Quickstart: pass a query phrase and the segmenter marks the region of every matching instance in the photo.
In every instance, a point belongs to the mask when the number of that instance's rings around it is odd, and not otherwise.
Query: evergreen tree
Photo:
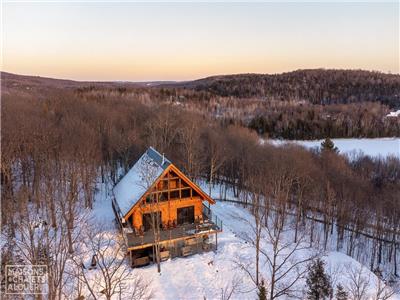
[[[266,290],[264,282],[264,280],[261,280],[261,283],[258,288],[258,300],[264,300],[268,299],[266,297]]]
[[[333,141],[328,137],[321,143],[321,150],[324,151],[332,151],[337,153],[339,152],[338,148],[334,145]]]
[[[348,299],[348,294],[345,290],[341,284],[338,284],[336,293],[335,297],[336,295],[336,300],[348,300],[349,298]]]
[[[314,300],[319,300],[326,299],[330,297],[332,293],[332,289],[329,276],[325,273],[324,266],[324,262],[320,259],[316,259],[308,268],[308,275],[306,280],[307,288],[308,288],[307,293],[307,299]]]

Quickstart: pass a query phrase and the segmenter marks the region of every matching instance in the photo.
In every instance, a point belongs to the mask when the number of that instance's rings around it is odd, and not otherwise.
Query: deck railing
[[[203,211],[203,217],[213,223],[217,226],[219,230],[221,230],[223,229],[223,225],[222,221],[217,215],[212,212],[212,210],[203,203],[203,207],[202,205]]]
[[[182,237],[195,235],[200,233],[220,231],[222,230],[222,221],[215,215],[212,212],[207,206],[203,206],[203,222],[196,222],[192,224],[188,224],[178,225],[176,227],[170,228],[160,229],[159,234],[159,240],[160,242],[173,239],[182,238]],[[133,233],[135,232],[126,233],[128,247],[147,244],[154,243],[154,234],[152,230],[151,230],[140,233],[142,234]]]

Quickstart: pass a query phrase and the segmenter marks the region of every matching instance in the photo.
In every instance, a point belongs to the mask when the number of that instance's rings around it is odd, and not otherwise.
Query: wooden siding
[[[203,217],[202,209],[203,201],[208,201],[214,203],[212,199],[198,188],[193,182],[171,164],[140,199],[130,210],[125,216],[126,220],[139,232],[143,230],[143,214],[154,212],[161,212],[161,226],[170,227],[178,222],[177,210],[180,208],[194,206],[194,221],[201,221]]]
[[[172,222],[177,221],[177,209],[190,206],[194,206],[194,211],[195,219],[202,220],[202,201],[200,197],[194,197],[190,198],[185,198],[159,202],[156,204],[151,204],[147,203],[136,206],[132,213],[130,221],[136,229],[140,229],[142,225],[142,214],[151,212],[161,211],[161,220],[163,224],[173,223]]]

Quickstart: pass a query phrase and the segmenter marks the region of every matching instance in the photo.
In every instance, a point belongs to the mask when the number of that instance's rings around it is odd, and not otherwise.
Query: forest
[[[72,84],[68,87],[42,83],[34,86],[27,81],[9,82],[2,80],[2,128],[1,183],[3,236],[11,242],[30,218],[31,211],[43,211],[51,227],[56,228],[62,227],[67,241],[66,250],[73,254],[76,241],[73,234],[78,222],[78,207],[92,208],[96,183],[109,181],[115,184],[120,178],[120,169],[127,171],[148,146],[152,146],[165,155],[194,180],[223,183],[233,187],[237,195],[241,194],[243,201],[254,204],[254,195],[260,195],[257,201],[264,201],[259,207],[268,207],[282,213],[289,211],[296,216],[296,230],[304,225],[307,216],[323,219],[325,237],[318,242],[323,248],[332,237],[334,230],[338,233],[337,248],[356,258],[364,248],[356,241],[363,233],[371,236],[369,268],[376,271],[383,267],[395,278],[399,276],[397,256],[400,248],[400,160],[394,157],[376,158],[361,155],[351,160],[329,147],[316,151],[308,151],[302,147],[291,145],[279,148],[259,142],[259,135],[253,128],[273,136],[297,138],[337,136],[360,136],[399,135],[399,120],[394,118],[388,126],[381,118],[388,110],[386,105],[391,103],[382,91],[382,102],[318,104],[303,107],[294,104],[276,105],[276,109],[289,110],[292,117],[289,121],[285,112],[271,114],[265,119],[253,119],[248,127],[239,118],[241,105],[245,106],[244,101],[235,107],[238,115],[216,117],[210,110],[213,102],[215,109],[221,109],[218,101],[235,102],[231,99],[215,97],[208,92],[199,92],[186,89],[152,88],[95,84]],[[22,258],[14,257],[17,244],[10,242],[2,250],[2,265]],[[43,260],[43,245],[32,248],[30,260],[37,262]],[[376,94],[382,84],[393,85],[391,94],[398,88],[398,80],[387,74],[387,80],[377,84]],[[343,120],[319,124],[319,120],[327,111],[331,115],[340,115]],[[58,294],[60,287],[56,277],[60,270],[54,269],[53,293]],[[321,130],[306,129],[308,125],[299,122],[303,118]],[[311,233],[310,244],[317,242]],[[273,123],[274,115],[281,123]],[[348,127],[342,127],[343,122],[347,122]],[[301,132],[311,132],[305,137]],[[288,127],[279,127],[286,122]]]
[[[279,74],[246,74],[219,76],[215,76],[197,80],[186,83],[178,83],[177,86],[203,91],[208,91],[214,94],[222,96],[233,96],[239,98],[247,98],[260,97],[265,99],[269,99],[285,101],[292,100],[309,102],[313,104],[340,104],[357,103],[371,101],[378,102],[389,105],[391,107],[399,107],[399,91],[400,79],[398,75],[360,70],[311,69],[307,70],[300,70]]]
[[[179,83],[162,83],[80,82],[18,75],[3,73],[3,93],[7,94],[22,95],[47,100],[43,95],[47,96],[59,89],[64,89],[72,92],[82,98],[89,99],[93,98],[124,99],[130,101],[138,101],[147,105],[172,105],[216,120],[223,126],[236,125],[253,129],[259,134],[271,138],[298,139],[321,139],[328,136],[332,138],[364,138],[400,136],[400,117],[388,117],[389,112],[399,110],[400,80],[399,75],[353,70],[303,70],[275,75],[259,75],[255,74],[222,76],[207,78],[195,81]],[[251,92],[231,92],[242,88]]]

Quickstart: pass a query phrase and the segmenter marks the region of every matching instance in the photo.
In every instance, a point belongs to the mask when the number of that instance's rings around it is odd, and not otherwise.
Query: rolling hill
[[[396,74],[388,74],[377,72],[358,70],[308,69],[310,70],[299,70],[291,72],[279,74],[245,74],[214,76],[192,81],[165,85],[167,87],[177,87],[209,92],[221,96],[229,96],[241,98],[245,98],[262,97],[267,99],[307,101],[316,104],[342,104],[372,101],[378,101],[391,107],[400,107],[400,76]]]

